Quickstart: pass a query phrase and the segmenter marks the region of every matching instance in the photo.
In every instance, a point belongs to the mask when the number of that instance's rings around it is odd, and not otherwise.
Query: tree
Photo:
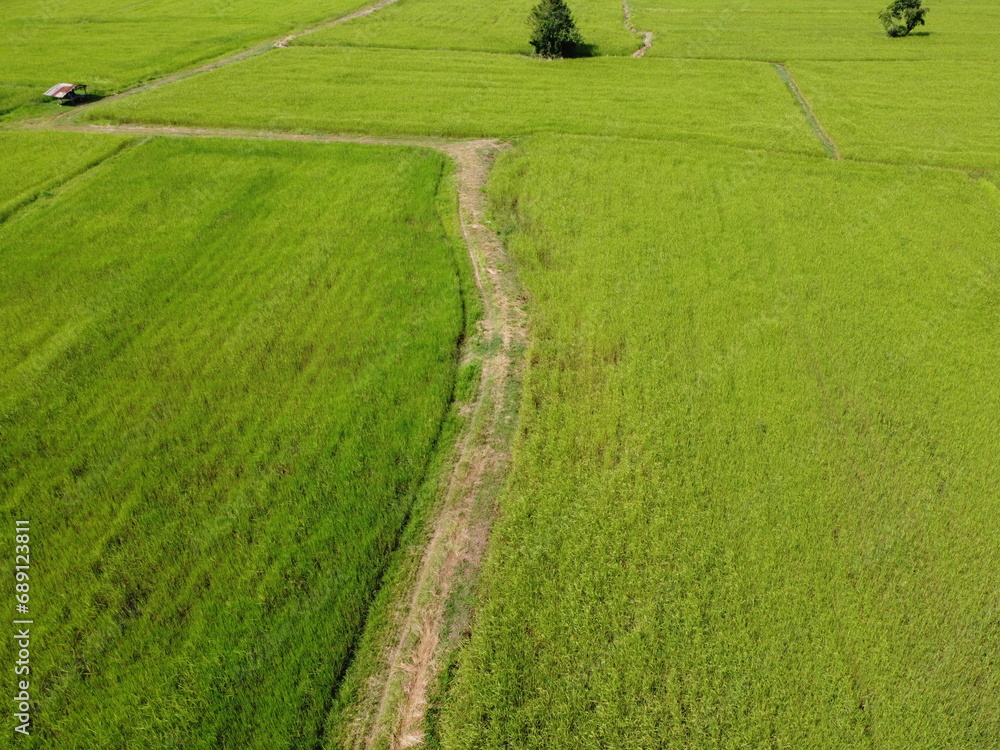
[[[546,58],[569,57],[579,56],[585,48],[582,37],[564,0],[540,0],[539,4],[534,7],[529,18],[529,23],[532,29],[530,43],[538,55]]]
[[[886,30],[887,35],[891,37],[902,37],[908,35],[916,26],[925,24],[925,16],[930,9],[922,7],[922,0],[895,0],[890,6],[879,13],[879,18]]]

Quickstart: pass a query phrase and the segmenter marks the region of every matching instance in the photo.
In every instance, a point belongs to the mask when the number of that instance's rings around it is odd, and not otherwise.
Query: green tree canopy
[[[908,35],[916,25],[925,25],[925,16],[930,9],[922,7],[922,0],[895,0],[890,6],[879,13],[879,17],[889,37],[900,37]]]
[[[582,37],[576,26],[570,10],[563,0],[541,0],[531,11],[529,21],[532,31],[530,43],[539,56],[550,58],[579,56],[585,48]]]

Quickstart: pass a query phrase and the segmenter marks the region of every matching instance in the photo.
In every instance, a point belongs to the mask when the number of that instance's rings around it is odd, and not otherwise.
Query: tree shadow
[[[574,44],[567,50],[563,57],[570,58],[586,58],[598,56],[598,50],[597,45],[585,43],[577,43],[579,44]]]

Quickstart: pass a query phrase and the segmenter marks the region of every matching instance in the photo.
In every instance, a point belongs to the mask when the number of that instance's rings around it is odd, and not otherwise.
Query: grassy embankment
[[[433,152],[368,147],[157,140],[125,152],[0,225],[0,329],[0,493],[4,518],[30,517],[34,534],[34,639],[34,735],[20,747],[266,748],[316,746],[376,589],[409,515],[452,396],[463,313],[456,249],[437,214],[446,161]]]

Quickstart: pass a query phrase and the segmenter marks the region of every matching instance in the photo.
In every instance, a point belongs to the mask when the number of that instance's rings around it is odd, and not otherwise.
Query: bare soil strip
[[[842,158],[835,143],[822,126],[791,73],[784,64],[775,62],[773,65],[779,76],[799,103],[811,128],[820,141],[830,158],[840,161]]]
[[[479,361],[481,372],[476,398],[466,408],[466,426],[455,450],[455,459],[439,510],[431,522],[430,541],[424,549],[414,585],[406,602],[398,602],[394,633],[382,656],[379,669],[366,686],[346,741],[354,748],[408,748],[422,743],[429,689],[468,630],[472,615],[472,591],[486,549],[500,491],[510,460],[527,340],[527,326],[521,289],[501,240],[486,224],[487,199],[483,191],[494,156],[506,146],[495,140],[452,141],[429,138],[395,138],[287,133],[263,131],[121,125],[107,126],[45,121],[22,124],[23,128],[141,136],[219,138],[428,147],[444,152],[455,162],[460,224],[484,310],[476,334],[463,344],[462,362]]]
[[[394,750],[422,744],[429,689],[470,624],[472,602],[468,593],[478,574],[486,548],[499,492],[509,464],[527,333],[522,294],[501,241],[485,223],[486,199],[483,189],[493,157],[502,146],[489,140],[448,143],[443,149],[456,163],[461,227],[470,254],[484,310],[476,342],[470,342],[469,353],[480,351],[481,373],[479,388],[446,490],[442,509],[437,516],[398,635],[381,671],[369,684],[367,700],[375,709],[355,722],[352,746],[366,749],[387,745]]]
[[[644,57],[652,45],[654,36],[652,31],[640,31],[636,29],[632,23],[631,14],[631,8],[627,0],[622,0],[624,19],[624,26],[631,34],[642,34],[643,42],[643,46],[631,54],[632,58],[639,58]]]

